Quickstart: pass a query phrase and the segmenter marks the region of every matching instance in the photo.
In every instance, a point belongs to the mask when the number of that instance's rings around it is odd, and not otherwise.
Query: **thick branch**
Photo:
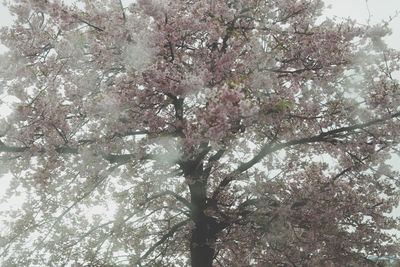
[[[272,146],[268,143],[267,145],[263,146],[259,153],[252,159],[247,162],[240,165],[234,173],[241,173],[247,170],[259,162],[267,155],[282,149],[285,148],[296,145],[303,144],[311,143],[328,141],[329,139],[337,136],[337,134],[354,131],[354,130],[366,128],[370,126],[375,125],[380,123],[391,119],[400,116],[400,112],[398,112],[385,119],[379,119],[373,120],[369,122],[357,124],[350,126],[340,128],[325,132],[322,133],[316,136],[309,137],[288,141],[288,142]]]
[[[136,154],[120,154],[122,155],[112,154],[102,153],[102,155],[103,159],[107,160],[110,164],[117,163],[119,164],[128,162],[136,157]],[[1,140],[0,142],[0,154],[1,152],[10,153],[21,153],[26,151],[30,148],[25,146],[23,147],[13,146],[9,146],[5,145]],[[79,152],[78,148],[74,148],[67,146],[61,146],[57,148],[56,147],[55,151],[60,154],[79,154]],[[148,154],[143,156],[138,160],[145,160],[154,159],[157,157],[156,156],[152,154]],[[85,140],[85,143],[93,143],[89,141],[91,140]],[[44,153],[47,151],[43,150],[40,152]]]
[[[221,149],[216,152],[218,153],[216,153],[209,158],[208,162],[213,162],[217,161],[222,157],[226,150],[225,149]]]
[[[235,175],[243,172],[249,169],[262,160],[266,156],[272,153],[295,145],[315,143],[318,142],[327,142],[341,133],[350,133],[354,131],[359,129],[363,129],[389,120],[400,116],[400,112],[398,112],[393,114],[386,118],[378,119],[367,122],[339,128],[325,132],[319,133],[321,134],[315,136],[297,139],[293,140],[283,143],[274,145],[270,143],[267,144],[262,147],[258,154],[257,154],[250,160],[241,164],[238,168],[225,178],[221,181],[217,188],[214,192],[213,197],[214,200],[223,187],[227,186],[232,180]]]

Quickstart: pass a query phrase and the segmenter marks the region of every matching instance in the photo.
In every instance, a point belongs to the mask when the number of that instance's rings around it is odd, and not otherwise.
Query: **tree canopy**
[[[400,129],[400,88],[394,74],[400,69],[400,54],[386,45],[382,38],[391,33],[387,24],[363,25],[349,19],[337,21],[322,17],[323,1],[317,0],[137,0],[127,4],[119,0],[81,0],[69,5],[60,0],[15,0],[8,6],[15,19],[12,26],[1,29],[0,40],[10,49],[1,57],[0,92],[13,99],[13,113],[1,121],[0,138],[0,155],[3,172],[10,171],[13,177],[5,200],[20,192],[24,197],[23,206],[2,214],[4,228],[0,240],[0,258],[6,266],[319,266],[365,266],[374,264],[367,255],[399,257],[399,244],[392,231],[399,228],[398,220],[389,214],[399,201],[398,175],[386,162],[397,151]]]

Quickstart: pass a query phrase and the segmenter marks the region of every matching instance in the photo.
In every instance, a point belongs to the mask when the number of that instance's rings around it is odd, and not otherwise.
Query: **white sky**
[[[368,24],[368,19],[370,16],[370,24],[374,24],[387,20],[391,17],[393,18],[389,25],[393,30],[393,34],[386,39],[390,47],[400,50],[400,14],[396,17],[396,11],[400,12],[400,0],[325,0],[326,5],[330,5],[332,7],[326,10],[325,14],[331,17],[334,16],[356,19],[360,24]]]

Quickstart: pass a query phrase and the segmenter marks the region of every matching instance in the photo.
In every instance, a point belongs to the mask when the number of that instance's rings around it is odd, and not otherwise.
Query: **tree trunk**
[[[213,258],[214,254],[214,250],[211,245],[215,240],[215,232],[212,226],[210,218],[203,213],[206,208],[206,195],[205,184],[199,181],[192,185],[190,185],[191,196],[192,212],[192,218],[195,224],[195,227],[192,231],[190,246],[191,254],[191,263],[192,267],[212,267]]]
[[[217,234],[224,228],[222,224],[217,222],[215,218],[207,216],[204,212],[207,208],[207,196],[206,191],[208,174],[203,172],[203,166],[199,159],[195,161],[188,161],[180,164],[186,178],[192,182],[189,183],[189,187],[191,198],[191,218],[194,223],[194,228],[191,233],[190,245],[191,261],[192,267],[212,267],[215,251],[214,246]]]
[[[190,248],[191,252],[191,263],[192,267],[212,267],[213,258],[214,254],[214,250],[209,243],[212,240],[207,240],[207,234],[203,232],[205,227],[199,226],[192,231],[191,244]]]

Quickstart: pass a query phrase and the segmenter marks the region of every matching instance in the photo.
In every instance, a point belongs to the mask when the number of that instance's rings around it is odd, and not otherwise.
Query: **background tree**
[[[77,1],[76,5],[67,5],[58,0],[15,0],[9,7],[15,18],[13,26],[1,30],[1,40],[10,50],[2,56],[1,89],[15,100],[13,113],[2,122],[0,148],[3,166],[14,175],[7,197],[23,192],[26,201],[19,209],[2,215],[6,229],[1,231],[0,252],[5,266],[52,265],[107,266],[297,266],[348,266],[373,264],[365,257],[370,254],[398,256],[398,242],[387,230],[398,229],[398,222],[388,214],[398,203],[398,177],[385,162],[398,147],[400,88],[392,74],[399,69],[399,53],[387,47],[381,39],[390,32],[386,25],[362,26],[350,20],[338,22],[320,18],[323,2],[316,0],[174,0],[138,0],[126,7],[118,0]]]

